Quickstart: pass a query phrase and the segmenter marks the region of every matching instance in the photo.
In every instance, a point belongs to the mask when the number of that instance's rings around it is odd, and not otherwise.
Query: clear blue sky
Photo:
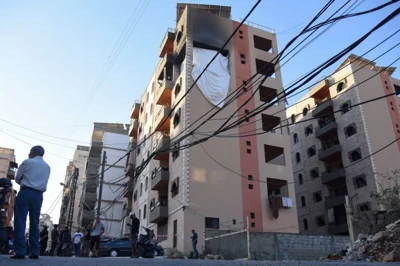
[[[89,142],[93,122],[129,122],[129,113],[134,100],[140,97],[158,61],[159,46],[167,28],[175,25],[176,0],[152,0],[133,32],[108,75],[92,101],[84,105],[94,83],[137,4],[143,5],[144,0],[125,0],[109,1],[103,0],[79,1],[21,0],[19,1],[0,1],[0,118],[28,128],[54,136]],[[398,4],[376,13],[340,22],[286,65],[282,70],[283,82],[287,84],[336,53],[369,29],[396,7]],[[8,124],[0,119],[0,129],[21,139],[17,140],[0,132],[0,146],[14,148],[19,163],[26,158],[30,148],[25,142],[43,145],[47,151],[45,158],[52,167],[52,173],[42,210],[46,212],[61,190],[59,182],[64,180],[65,168],[78,143],[45,136]],[[276,30],[280,49],[316,14],[326,1],[314,0],[305,1],[263,0],[249,20]],[[236,19],[243,18],[256,1],[196,0],[189,3],[232,5],[232,18]],[[400,19],[396,18],[355,49],[354,53],[361,54],[398,28]],[[400,34],[367,56],[371,59],[400,40]],[[389,64],[399,54],[400,48],[377,61],[381,65]],[[365,0],[356,10],[363,10],[372,7],[382,1]],[[346,1],[337,1],[327,14],[329,14]],[[56,222],[59,216],[59,203],[52,214]],[[333,67],[320,75],[329,75]],[[292,103],[297,97],[288,100]]]

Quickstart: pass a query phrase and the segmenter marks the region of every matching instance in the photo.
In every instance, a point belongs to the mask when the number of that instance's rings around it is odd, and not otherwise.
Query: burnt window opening
[[[219,227],[219,218],[205,217],[205,228],[212,229],[219,229],[220,225]]]
[[[356,149],[356,150],[350,152],[349,154],[350,160],[351,162],[355,162],[361,159],[362,159],[362,158],[361,154],[360,149]]]
[[[305,117],[308,113],[308,109],[306,108],[304,108],[303,111],[303,116]]]
[[[293,136],[294,145],[295,144],[297,144],[299,140],[298,141],[298,136],[296,132]]]
[[[278,179],[272,178],[267,178],[267,185],[268,197],[273,196],[289,197],[288,187],[288,183],[287,180]]]
[[[256,61],[256,69],[258,74],[265,75],[268,77],[276,78],[275,77],[275,64],[265,61],[259,59],[255,59]]]
[[[337,91],[338,93],[342,91],[346,86],[347,85],[343,82],[340,82],[337,86]]]
[[[179,177],[175,179],[172,184],[170,192],[171,192],[171,197],[175,197],[179,192]]]
[[[365,187],[367,186],[367,182],[366,177],[365,175],[361,175],[353,178],[355,179],[353,180],[355,189],[356,189],[360,188]]]
[[[314,126],[310,125],[306,127],[305,131],[305,135],[308,136],[312,134],[313,134],[313,127]]]
[[[248,187],[250,190],[253,190],[254,186],[253,188],[253,184],[249,184]]]
[[[280,125],[281,119],[280,117],[270,115],[262,114],[261,113],[262,127],[265,132],[269,132],[271,131],[275,128]]]
[[[356,134],[357,133],[356,129],[355,124],[354,124],[347,126],[345,129],[345,135],[346,137],[350,137]]]
[[[297,152],[295,156],[296,158],[296,162],[299,163],[301,162],[301,158],[300,153]]]
[[[308,230],[309,228],[308,224],[308,220],[307,219],[303,219],[303,226],[304,230]]]
[[[306,201],[305,196],[301,196],[301,206],[304,207],[306,206]]]
[[[255,219],[255,213],[251,212],[250,214],[250,218],[253,219]]]
[[[310,170],[310,177],[313,178],[318,178],[319,176],[319,169],[317,168],[313,168],[315,169]]]
[[[313,147],[308,148],[308,156],[311,157],[316,155],[316,150],[315,146],[311,146]]]
[[[277,99],[278,93],[277,95],[277,90],[269,87],[263,86],[259,86],[259,96],[261,101],[267,103],[275,102]],[[278,104],[278,102],[277,102],[273,104]]]
[[[174,161],[179,157],[180,153],[180,147],[179,143],[175,145],[172,152],[172,160]]]
[[[251,119],[246,117],[248,114],[249,114],[249,110],[247,109],[245,109],[245,116],[246,118],[245,119],[246,122],[249,122],[250,120]]]
[[[349,102],[347,102],[343,104],[342,103],[341,110],[342,115],[345,114],[351,110],[351,103]]]
[[[253,176],[252,175],[248,175],[248,179],[249,181],[253,180]]]
[[[299,185],[302,185],[304,181],[303,182],[303,178],[302,174],[299,174],[298,177],[298,181]]]
[[[285,161],[284,148],[270,145],[264,145],[264,150],[265,162],[269,164],[281,165],[285,165]]]
[[[178,96],[181,90],[182,78],[181,76],[180,80],[176,85],[174,92],[175,98],[177,97],[177,94]]]
[[[257,49],[267,52],[271,53],[273,52],[272,45],[272,41],[268,39],[255,35],[253,36],[254,42],[254,47]]]
[[[321,202],[322,200],[322,196],[321,191],[320,191],[313,193],[313,198],[315,203]]]
[[[296,118],[294,114],[291,115],[291,121],[293,125],[296,121]]]
[[[179,125],[180,121],[181,113],[181,109],[180,107],[174,115],[173,122],[174,128]]]
[[[358,209],[360,212],[364,212],[372,210],[371,209],[371,203],[369,202],[364,202],[366,203],[362,203],[358,205]]]
[[[321,216],[319,216],[315,218],[317,227],[321,227],[326,225],[325,218],[322,214]]]

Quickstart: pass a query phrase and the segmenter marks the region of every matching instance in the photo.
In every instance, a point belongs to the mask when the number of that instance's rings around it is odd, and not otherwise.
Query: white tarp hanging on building
[[[230,78],[229,69],[229,61],[228,57],[224,57],[223,55],[219,54],[215,60],[214,60],[196,83],[205,97],[209,101],[220,108],[223,107],[225,101],[224,100],[227,96],[229,89]],[[195,81],[198,78],[207,65],[215,55],[217,51],[199,48],[194,47],[193,52],[193,63],[192,76]]]

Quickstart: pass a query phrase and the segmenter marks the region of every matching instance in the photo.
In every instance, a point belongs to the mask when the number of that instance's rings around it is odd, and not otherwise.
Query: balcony
[[[167,167],[160,167],[162,168],[154,169],[154,170],[152,174],[151,186],[151,190],[160,191],[166,191],[168,190],[169,178],[169,168]]]
[[[165,57],[163,56],[167,53],[172,53],[173,51],[175,36],[175,30],[170,28],[169,27],[166,33],[160,46],[159,58],[160,57]]]
[[[157,80],[163,80],[164,78],[169,76],[172,77],[173,73],[173,68],[174,58],[172,54],[165,54],[164,58],[161,60],[158,66],[157,76]]]
[[[91,223],[93,222],[95,218],[95,214],[94,211],[84,210],[82,214],[82,224],[86,224]]]
[[[127,189],[124,195],[124,197],[126,197],[130,199],[133,197],[133,188],[134,184],[133,181],[134,177],[130,177],[129,180],[129,182],[127,184]]]
[[[314,98],[315,99],[321,99],[321,100],[326,98],[330,95],[329,88],[329,84],[327,79],[323,79],[316,85],[311,89],[309,93],[310,97]]]
[[[319,139],[325,139],[331,137],[332,135],[337,133],[337,126],[336,122],[332,121],[330,122],[317,128],[315,133],[315,137]]]
[[[344,181],[346,176],[345,170],[343,169],[338,169],[331,171],[322,173],[321,178],[321,182],[324,184],[331,184],[335,183],[339,181]]]
[[[324,101],[317,106],[312,112],[313,117],[320,116],[322,116],[328,113],[332,113],[333,111],[333,102],[330,98],[329,100]]]
[[[133,119],[138,119],[139,115],[140,107],[140,101],[138,100],[136,100],[132,107],[131,112],[130,118],[131,117]]]
[[[97,175],[93,176],[87,176],[86,183],[85,182],[85,187],[86,193],[96,193],[97,189],[97,184],[98,184],[97,180]]]
[[[172,90],[174,85],[173,81],[172,76],[166,76],[163,81],[159,81],[160,83],[156,93],[156,104],[161,105],[165,105],[170,106],[171,104],[171,100]]]
[[[169,131],[170,127],[170,119],[169,115],[172,109],[166,106],[162,106],[158,112],[157,113],[154,120],[154,124],[153,128],[158,131]]]
[[[328,233],[332,235],[342,235],[348,233],[348,228],[347,223],[342,223],[344,224],[330,224],[328,227]]]
[[[16,172],[16,170],[12,168],[9,168],[7,172],[7,178],[13,180],[14,180]]]
[[[332,161],[338,158],[339,157],[341,157],[341,147],[339,144],[335,144],[325,149],[320,149],[319,152],[318,156],[319,160],[326,162]]]
[[[132,137],[137,138],[139,123],[137,119],[131,119],[131,123],[129,131],[129,136]]]
[[[91,207],[94,206],[95,206],[97,199],[97,193],[93,193],[87,192],[85,194],[85,204]]]
[[[90,148],[89,152],[89,156],[94,157],[100,157],[101,155],[102,150],[103,146],[103,142],[102,139],[92,139],[91,147]]]
[[[87,165],[86,172],[87,176],[97,176],[99,172],[100,164],[101,164],[100,162],[101,158],[99,157],[97,158],[89,157]]]
[[[150,223],[159,223],[163,221],[168,218],[168,204],[164,205],[162,205],[159,203],[157,203],[155,207],[150,211]]]
[[[155,160],[168,160],[169,156],[169,152],[168,151],[162,152],[158,152],[156,151],[160,151],[162,149],[168,148],[170,144],[170,136],[168,131],[164,132],[160,132],[154,136],[153,147],[153,152],[156,152],[157,152],[156,155],[154,157]]]
[[[340,196],[326,197],[325,202],[325,208],[328,209],[335,207],[333,206],[341,205],[345,204],[345,196],[344,195]]]

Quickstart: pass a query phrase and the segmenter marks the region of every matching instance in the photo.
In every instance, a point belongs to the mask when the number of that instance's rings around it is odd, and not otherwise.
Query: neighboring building
[[[101,171],[101,165],[103,158],[103,152],[106,151],[106,160],[105,169],[109,167],[126,154],[127,147],[129,143],[128,132],[128,125],[112,123],[94,123],[94,128],[85,171],[84,184],[80,203],[81,217],[81,226],[85,227],[89,224],[93,223],[98,205],[99,189],[99,178]],[[101,210],[101,218],[105,226],[105,235],[116,237],[121,237],[121,221],[123,217],[121,215],[125,200],[120,195],[126,181],[124,172],[126,161],[122,160],[104,173],[104,179],[102,191]]]
[[[130,206],[137,213],[142,225],[152,226],[164,247],[175,248],[186,253],[191,251],[191,230],[195,229],[201,235],[203,231],[213,230],[244,229],[246,217],[250,218],[250,231],[298,232],[297,216],[290,151],[289,137],[286,130],[277,129],[274,133],[238,138],[212,138],[202,145],[206,151],[227,169],[214,162],[199,145],[186,149],[177,149],[195,139],[189,138],[176,145],[174,152],[159,152],[138,178],[134,181],[134,170],[154,151],[158,151],[195,121],[220,102],[253,75],[258,73],[257,77],[269,76],[255,96],[238,113],[243,115],[256,107],[274,100],[283,87],[278,63],[272,71],[272,59],[278,54],[276,35],[259,27],[243,25],[232,40],[182,101],[177,104],[193,83],[193,76],[197,76],[233,32],[239,23],[230,19],[231,7],[193,4],[177,4],[176,30],[169,29],[164,37],[159,51],[160,61],[140,101],[135,103],[131,112],[131,126],[129,132],[133,148],[156,130],[153,137],[137,147],[131,154],[126,170],[135,186],[130,188],[133,206],[126,205],[127,210]],[[285,111],[276,116],[270,115],[286,106],[284,100],[260,115],[225,133],[236,135],[261,128],[267,131],[279,127],[286,116]],[[213,132],[251,96],[252,91],[247,87],[242,90],[243,94],[224,109],[212,120],[200,128],[198,132]],[[283,202],[293,207],[277,209],[278,217],[274,218],[271,202],[282,203],[282,197],[289,197]],[[174,114],[168,117],[172,105],[176,107]],[[199,250],[203,248],[203,242],[199,241]],[[198,124],[205,120],[201,118]],[[231,172],[239,173],[241,177]]]
[[[350,55],[331,76],[322,80],[305,95],[298,103],[287,110],[287,114],[291,119],[291,123],[297,123],[290,126],[292,149],[293,170],[296,183],[296,192],[299,224],[301,233],[308,234],[348,234],[345,205],[345,194],[351,199],[353,211],[357,212],[370,209],[378,210],[379,208],[370,196],[370,192],[376,193],[379,186],[387,187],[388,183],[382,181],[382,177],[373,173],[388,173],[399,168],[400,154],[400,142],[390,146],[369,158],[363,159],[400,137],[400,131],[399,98],[394,95],[380,100],[354,107],[351,105],[396,92],[400,92],[400,81],[390,77],[395,69],[391,68],[363,83],[359,84],[371,77],[383,68],[364,58],[357,59],[356,55]],[[304,122],[300,121],[319,117],[319,118]],[[342,111],[333,114],[337,109]],[[357,236],[357,227],[354,234]]]
[[[4,148],[0,147],[0,178],[7,178],[14,181],[17,167],[18,169],[18,164],[16,163],[15,152],[13,149]],[[6,226],[13,226],[12,219],[13,215],[14,205],[16,192],[17,191],[13,190],[7,194],[5,205],[1,207],[5,210],[5,219],[4,221]]]
[[[83,190],[84,179],[85,169],[86,164],[89,153],[89,147],[83,146],[78,145],[74,153],[73,160],[68,165],[66,169],[66,174],[64,182],[65,186],[71,186],[72,182],[71,178],[74,173],[76,167],[79,174],[77,181],[74,203],[74,208],[72,222],[72,230],[75,231],[80,225],[80,221],[79,217],[80,213],[80,205],[81,197]],[[71,202],[69,198],[71,194],[70,195],[70,190],[66,188],[64,192],[64,197],[62,201],[59,224],[61,225],[65,224],[68,218]]]

